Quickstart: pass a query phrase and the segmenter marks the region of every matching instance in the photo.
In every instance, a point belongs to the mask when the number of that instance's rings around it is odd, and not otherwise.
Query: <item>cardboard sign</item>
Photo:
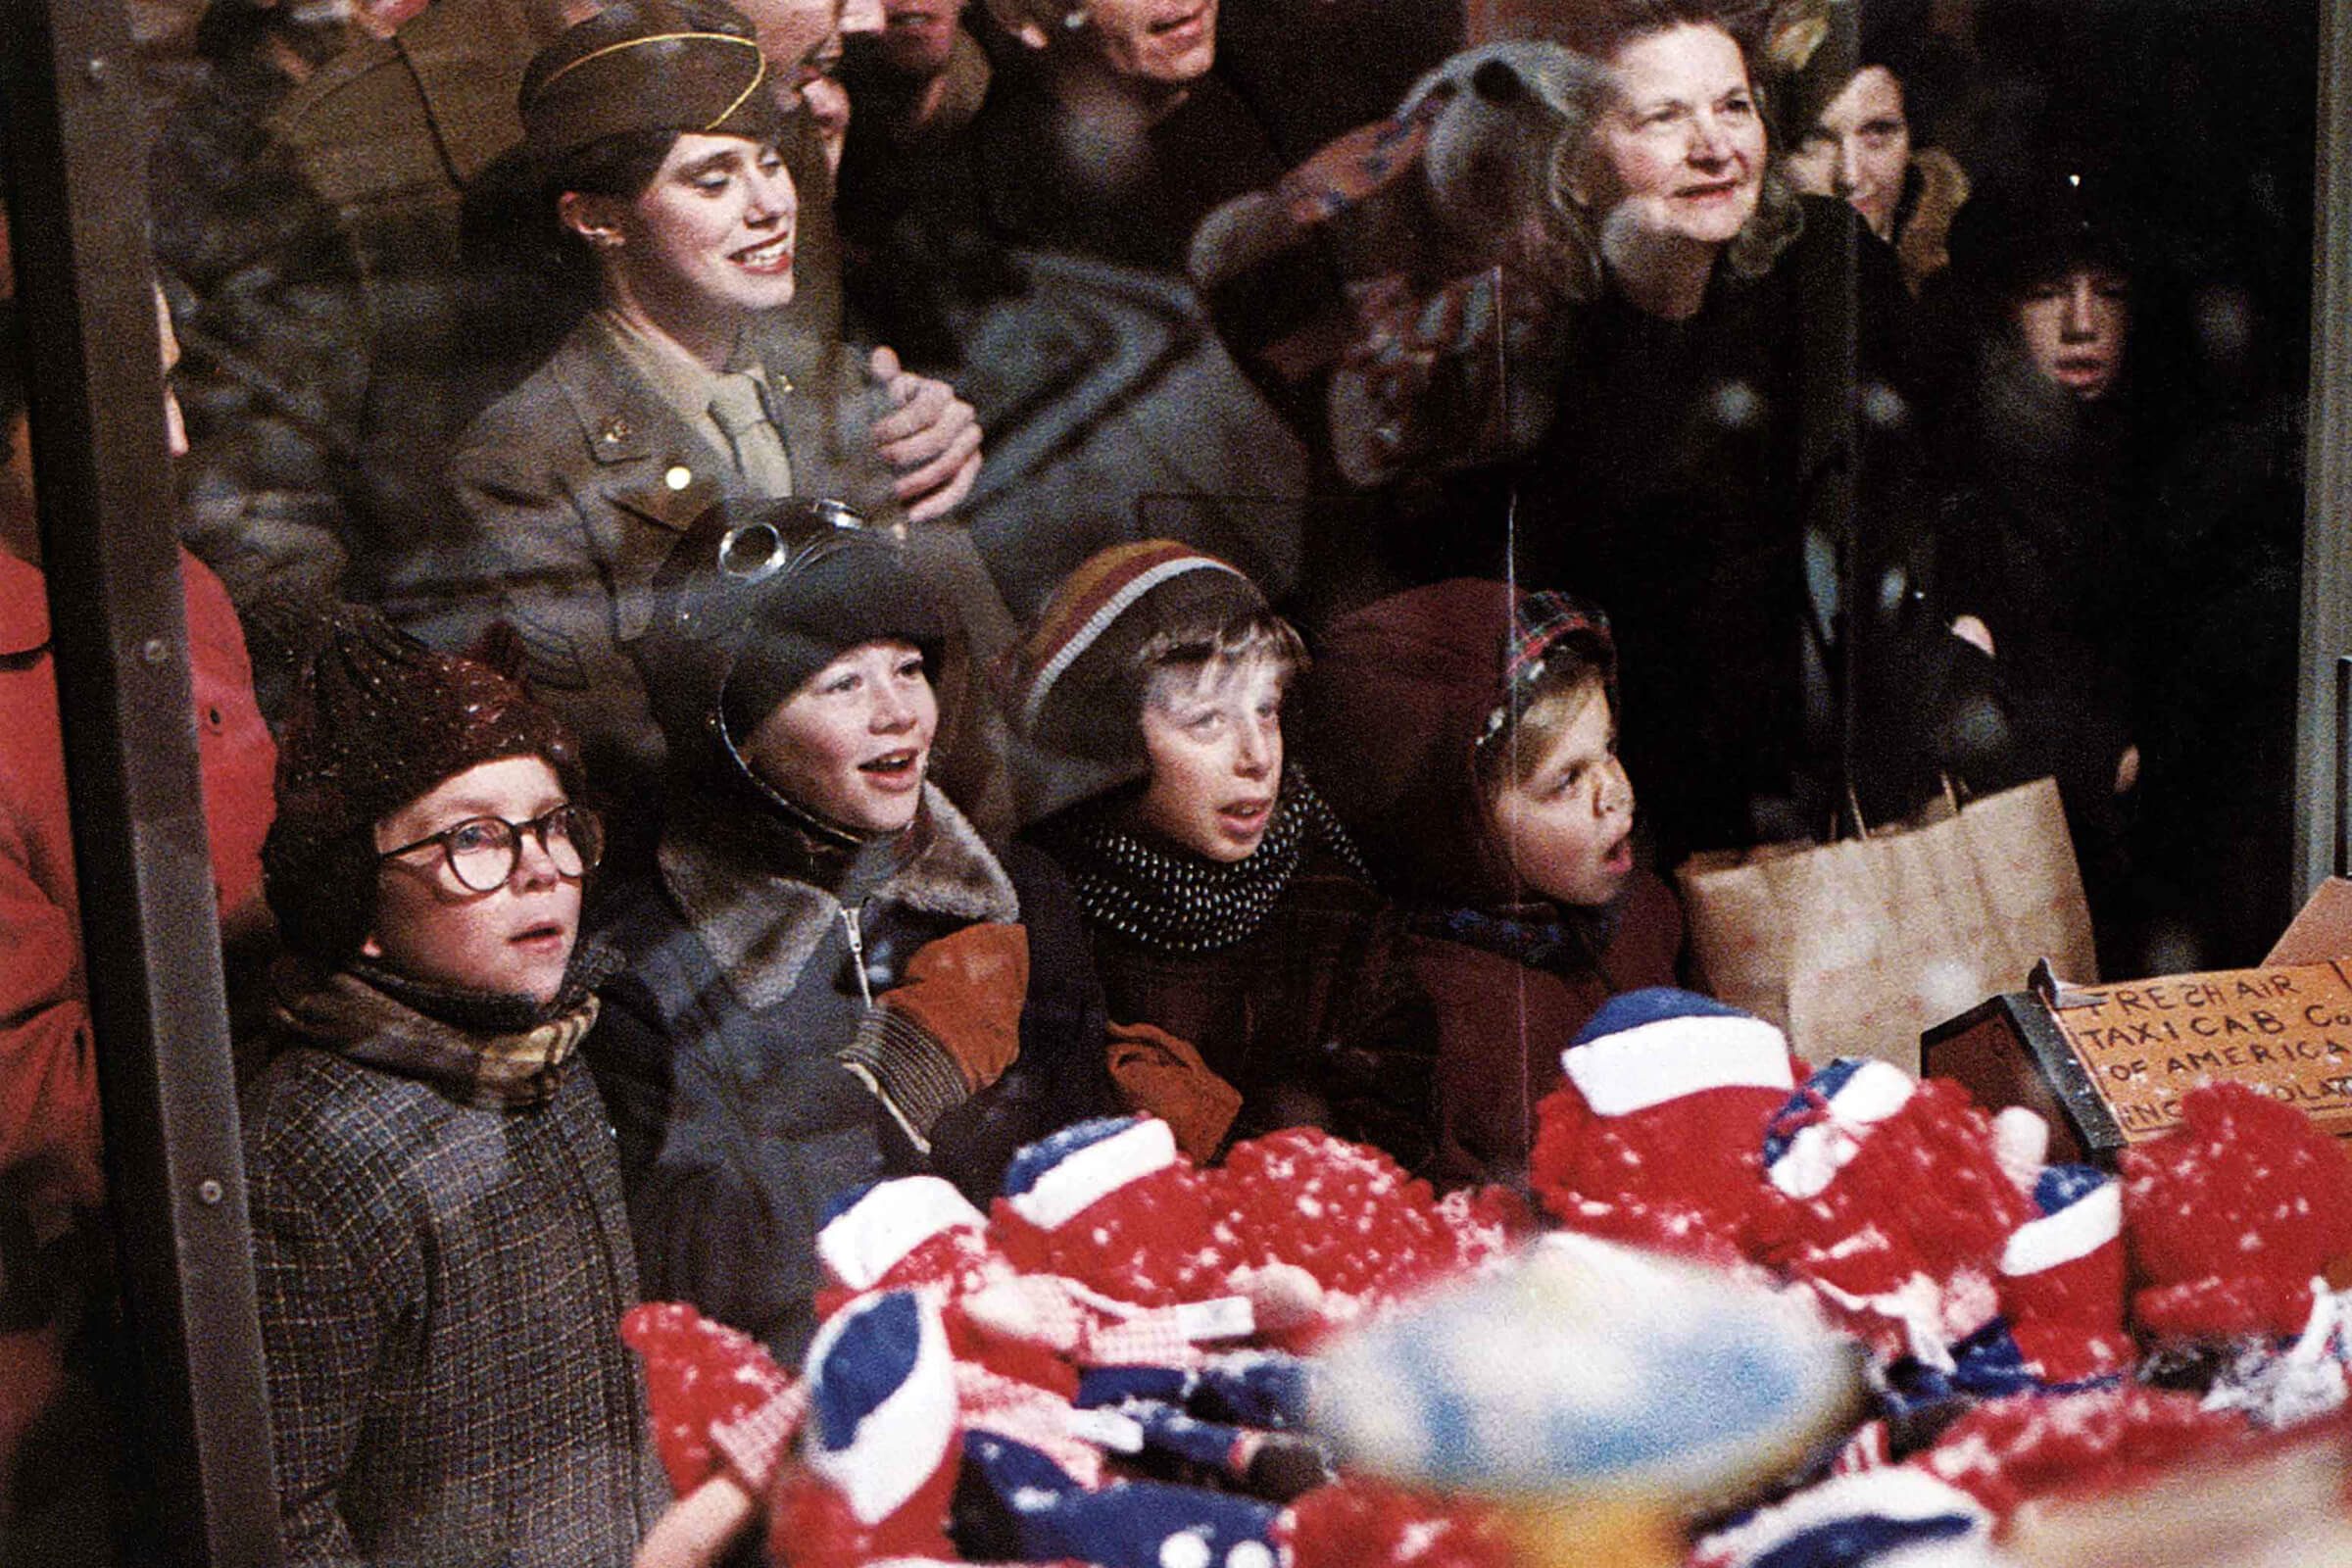
[[[2352,976],[2339,960],[2325,963],[2204,973],[2091,987],[2053,986],[2043,997],[2061,1033],[2127,1142],[2139,1143],[2179,1124],[2180,1097],[2200,1084],[2233,1079],[2298,1105],[2331,1134],[2352,1136]]]
[[[2099,986],[2069,986],[2038,965],[2030,991],[2001,995],[1926,1032],[1922,1039],[1925,1074],[1957,1079],[1988,1110],[2019,1104],[2041,1114],[2051,1127],[2053,1159],[2110,1162],[2124,1147],[2155,1137],[2179,1122],[2180,1098],[2201,1083],[2232,1078],[2296,1104],[2333,1135],[2352,1141],[2352,881],[2331,878],[2321,885],[2258,969],[2199,973]]]

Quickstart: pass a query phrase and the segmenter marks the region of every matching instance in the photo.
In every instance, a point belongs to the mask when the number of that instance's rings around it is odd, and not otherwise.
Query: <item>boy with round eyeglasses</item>
[[[365,612],[343,612],[300,684],[278,769],[279,813],[263,853],[268,894],[289,954],[277,982],[274,1053],[244,1105],[245,1156],[286,1561],[465,1561],[621,1567],[654,1518],[660,1498],[636,1376],[614,1327],[639,1293],[616,1158],[605,1108],[575,1049],[599,1013],[593,991],[614,967],[601,950],[577,946],[583,886],[603,856],[604,824],[581,805],[576,744],[554,716],[488,664],[429,650]]]

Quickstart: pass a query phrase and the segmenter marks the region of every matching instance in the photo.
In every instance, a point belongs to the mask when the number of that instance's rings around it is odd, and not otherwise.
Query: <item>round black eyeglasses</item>
[[[489,894],[508,884],[518,863],[523,836],[534,836],[558,874],[569,878],[581,877],[600,862],[605,843],[601,818],[590,808],[566,805],[520,823],[493,816],[470,817],[433,834],[378,855],[378,863],[437,845],[458,882],[470,891]]]

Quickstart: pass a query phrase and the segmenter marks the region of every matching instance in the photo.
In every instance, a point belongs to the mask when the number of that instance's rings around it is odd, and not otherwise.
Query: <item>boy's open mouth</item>
[[[919,775],[923,753],[915,748],[902,748],[871,758],[858,764],[858,771],[878,783],[889,785],[901,785]]]

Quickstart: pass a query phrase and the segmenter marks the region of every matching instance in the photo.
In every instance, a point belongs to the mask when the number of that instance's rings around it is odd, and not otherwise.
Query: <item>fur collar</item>
[[[758,823],[740,820],[756,808],[736,797],[709,805],[683,803],[658,853],[662,884],[739,999],[755,1011],[772,1007],[788,997],[845,908],[843,898],[779,865],[771,845],[764,854]],[[854,871],[845,884],[861,910],[878,902],[972,921],[1016,922],[1020,911],[1009,880],[975,829],[935,786],[923,784],[923,810],[907,833],[924,835],[915,852],[869,883]]]
[[[1949,264],[1948,235],[1956,215],[1972,191],[1965,170],[1952,156],[1937,147],[1916,150],[1910,162],[1910,186],[1905,204],[1907,209],[1898,221],[1895,248],[1898,265],[1910,294],[1917,296],[1928,278],[1942,270]]]

